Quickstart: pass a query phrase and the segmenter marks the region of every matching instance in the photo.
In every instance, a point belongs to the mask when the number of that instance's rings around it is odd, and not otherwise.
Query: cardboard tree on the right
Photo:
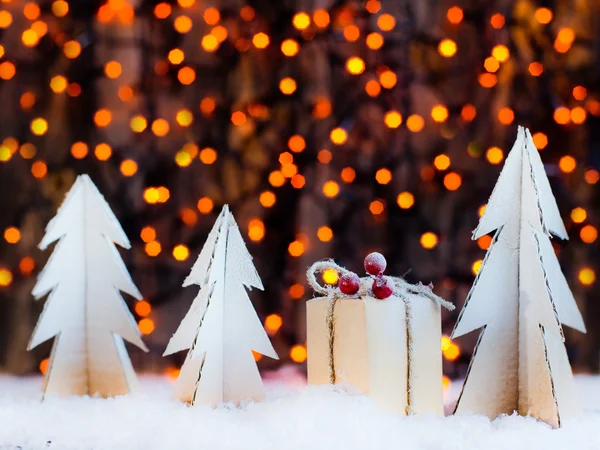
[[[555,427],[559,427],[580,412],[561,325],[566,325],[585,333],[583,320],[561,269],[550,240],[551,234],[563,239],[568,238],[541,159],[528,130],[519,127],[516,141],[509,155],[478,226],[473,234],[473,240],[496,230],[494,237],[453,332],[453,338],[482,328],[456,408],[456,414],[484,414],[492,419],[502,414],[511,414],[516,411],[522,415],[530,415]]]

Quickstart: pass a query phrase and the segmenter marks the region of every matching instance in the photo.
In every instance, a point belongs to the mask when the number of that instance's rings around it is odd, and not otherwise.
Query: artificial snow
[[[331,450],[402,449],[445,450],[600,449],[600,377],[580,375],[575,379],[585,412],[582,418],[570,426],[556,430],[531,418],[504,416],[491,422],[483,416],[446,417],[422,416],[401,417],[379,412],[367,397],[347,393],[339,387],[325,386],[290,386],[290,382],[266,381],[267,401],[263,403],[251,403],[242,408],[223,406],[214,409],[207,406],[190,407],[171,398],[172,384],[166,379],[155,376],[140,376],[143,391],[111,399],[82,397],[50,398],[41,403],[41,377],[23,378],[0,376],[0,450],[46,449],[143,450],[191,449],[214,450],[226,449],[249,450]],[[455,383],[446,394],[450,404],[460,389],[460,383]]]

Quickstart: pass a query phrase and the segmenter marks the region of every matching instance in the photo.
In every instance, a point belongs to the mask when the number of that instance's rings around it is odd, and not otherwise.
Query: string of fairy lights
[[[372,24],[371,30],[355,24],[353,8],[337,8],[332,12],[321,9],[295,12],[290,20],[295,34],[276,41],[267,31],[258,30],[249,37],[235,34],[216,6],[201,6],[194,0],[154,3],[151,8],[134,7],[125,0],[109,0],[96,10],[95,23],[132,26],[141,16],[170,26],[182,37],[197,27],[208,30],[200,39],[199,46],[207,54],[216,53],[225,42],[231,43],[237,52],[260,51],[277,46],[282,55],[291,60],[302,51],[303,42],[310,41],[318,33],[331,28],[337,30],[346,42],[363,42],[369,52],[380,52],[398,25],[397,20],[378,0],[367,0],[363,6]],[[60,24],[71,12],[71,4],[65,0],[45,2],[0,0],[0,31],[20,27],[20,43],[0,43],[0,81],[8,83],[19,78],[19,47],[34,48],[44,39],[51,39],[67,61],[76,66],[84,48],[77,36],[69,36]],[[27,134],[19,136],[4,136],[0,149],[0,162],[8,167],[17,158],[30,162],[30,172],[35,179],[42,180],[49,175],[49,168],[37,146],[56,124],[36,107],[40,93],[27,89],[18,95],[21,111],[32,113]],[[128,127],[133,135],[145,135],[160,140],[191,127],[200,120],[210,120],[219,106],[217,97],[206,95],[200,101],[197,110],[182,107],[171,117],[151,117],[137,111],[128,118]],[[308,181],[295,160],[308,146],[305,135],[293,134],[287,140],[287,147],[277,155],[278,168],[267,173],[269,188],[257,193],[258,202],[266,211],[278,202],[278,189],[287,184],[298,190],[304,189]],[[443,104],[432,105],[428,117],[414,112],[389,109],[382,116],[383,123],[391,130],[403,128],[416,135],[428,127],[440,127],[452,119],[468,125],[476,119],[479,111],[475,104],[466,103],[457,110]],[[553,110],[553,120],[558,126],[571,127],[584,124],[590,115],[600,117],[600,101],[581,84],[572,86],[570,98]],[[166,77],[172,72],[182,87],[199,83],[199,67],[192,63],[183,46],[171,48],[152,66],[155,76]],[[455,168],[450,154],[442,153],[433,156],[430,164],[420,169],[420,178],[426,183],[441,175],[444,188],[450,192],[464,188],[463,174]],[[547,7],[538,7],[532,12],[536,27],[548,27],[553,37],[553,48],[557,55],[565,54],[576,44],[577,36],[574,29],[554,24],[554,11]],[[514,57],[506,44],[498,43],[482,61],[477,81],[482,89],[493,89],[498,83],[503,66]],[[215,164],[221,156],[221,149],[187,141],[174,152],[174,163],[182,169],[197,161],[206,167]],[[450,61],[461,51],[454,38],[465,19],[465,12],[460,6],[450,6],[446,12],[446,21],[452,32],[436,42],[438,56]],[[367,96],[373,99],[398,87],[398,73],[385,66],[378,66],[361,85]],[[110,142],[91,143],[79,140],[70,144],[70,157],[76,160],[96,160],[99,164],[113,160],[115,151]],[[251,123],[269,120],[270,111],[267,105],[255,102],[228,112],[232,127],[242,129]],[[179,219],[190,228],[216,208],[216,199],[204,194],[191,206],[179,208]],[[323,182],[319,189],[325,199],[336,199],[357,177],[356,167],[345,166],[336,177]],[[0,264],[0,288],[10,288],[16,277],[30,277],[39,263],[30,255],[21,258],[16,268]],[[367,206],[373,217],[383,216],[389,207],[410,210],[419,200],[416,192],[403,190],[397,193],[395,206],[375,197]],[[336,150],[348,142],[350,130],[338,124],[329,131],[330,145],[316,152],[319,165],[331,164]],[[585,168],[569,153],[559,159],[557,166],[563,175],[581,174],[585,183],[595,185],[600,179],[600,174],[595,168]],[[68,78],[67,73],[50,73],[47,87],[54,95],[75,98],[82,94],[82,85]],[[591,245],[597,241],[598,229],[590,222],[584,206],[576,206],[570,213],[570,221],[579,227],[580,242]],[[154,226],[149,223],[139,230],[147,258],[154,258],[167,251]],[[469,145],[466,151],[473,158],[483,156],[490,165],[501,165],[507,152],[495,144],[484,150]],[[145,300],[134,305],[140,329],[146,336],[155,330],[151,304]],[[165,204],[172,198],[168,186],[156,185],[143,189],[143,199],[148,205]],[[98,130],[109,129],[117,120],[116,110],[102,106],[94,112],[92,120]],[[268,231],[262,217],[253,217],[247,222],[246,235],[251,242],[260,243]],[[359,54],[347,58],[343,63],[348,76],[358,77],[372,70]],[[315,120],[325,120],[333,114],[332,100],[324,96],[315,99],[311,114]],[[102,77],[118,82],[123,76],[124,62],[112,59],[102,63]],[[135,177],[140,169],[140,160],[125,156],[116,163],[123,178]],[[307,251],[310,236],[299,233],[287,248],[290,257],[298,258]],[[280,93],[288,98],[298,91],[300,81],[286,74],[277,83]],[[139,93],[135,86],[121,83],[114,92],[123,105],[131,103]],[[495,112],[494,120],[505,126],[515,125],[515,111],[509,106],[503,106]],[[432,250],[438,246],[441,237],[433,230],[424,230],[419,238],[422,248]],[[265,316],[264,326],[270,335],[276,335],[283,326],[282,315],[276,313]],[[454,362],[460,355],[460,348],[444,335],[442,346],[445,358]],[[384,186],[393,182],[394,172],[388,167],[381,167],[375,173],[373,183]],[[4,241],[11,246],[22,240],[18,223],[3,229]],[[507,16],[493,11],[487,18],[489,27],[499,31],[507,27]],[[577,272],[580,283],[586,286],[594,284],[597,275],[592,267],[584,266]],[[526,70],[531,78],[542,77],[547,70],[543,61],[528,61]],[[190,249],[183,243],[177,243],[170,250],[175,261],[186,261],[190,256]],[[248,24],[257,19],[257,13],[250,5],[239,8],[237,20]],[[326,243],[335,239],[334,230],[326,223],[316,230],[317,241]],[[290,361],[301,363],[307,358],[303,343],[290,347]],[[306,296],[305,285],[297,281],[289,286],[288,294],[293,301]],[[548,146],[548,135],[534,129],[533,141],[541,152]],[[324,282],[337,283],[337,273],[330,269],[323,274]],[[483,236],[476,242],[480,249],[488,249],[491,236]],[[472,263],[473,275],[479,271],[481,260]]]

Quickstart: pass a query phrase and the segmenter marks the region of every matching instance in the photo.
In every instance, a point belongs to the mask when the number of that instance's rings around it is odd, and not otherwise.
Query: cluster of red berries
[[[365,270],[373,278],[372,291],[374,296],[379,299],[385,299],[391,296],[394,290],[394,283],[388,276],[382,275],[387,265],[385,257],[379,253],[375,252],[370,254],[365,258],[364,263]],[[348,272],[340,277],[338,286],[341,292],[347,295],[353,295],[357,293],[360,287],[360,279],[356,273]]]

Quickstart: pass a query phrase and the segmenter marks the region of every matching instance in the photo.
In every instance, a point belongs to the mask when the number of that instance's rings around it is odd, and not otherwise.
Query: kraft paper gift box
[[[400,414],[427,413],[443,415],[442,359],[441,348],[441,309],[440,302],[424,295],[407,291],[400,297],[395,295],[383,300],[367,295],[356,298],[340,298],[336,295],[316,298],[307,302],[307,320],[308,384],[349,384],[363,394],[369,395],[381,409]],[[448,309],[454,307],[439,298]],[[426,290],[426,286],[414,286],[420,290]]]

